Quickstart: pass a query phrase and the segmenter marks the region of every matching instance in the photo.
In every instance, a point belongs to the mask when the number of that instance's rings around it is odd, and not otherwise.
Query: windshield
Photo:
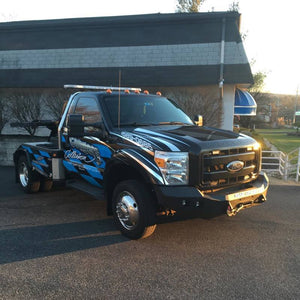
[[[146,125],[179,124],[187,124],[192,125],[193,123],[189,117],[174,103],[166,98],[157,96],[126,95],[122,95],[120,99],[120,126],[139,126]],[[113,95],[104,98],[105,104],[108,110],[113,126],[118,126],[118,105],[119,99],[118,95]]]

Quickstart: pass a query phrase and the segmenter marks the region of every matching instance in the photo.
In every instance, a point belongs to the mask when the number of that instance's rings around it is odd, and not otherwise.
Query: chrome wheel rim
[[[116,213],[119,220],[123,227],[127,229],[127,230],[131,230],[135,229],[138,223],[139,219],[139,211],[138,206],[133,195],[126,191],[124,191],[119,195],[118,200],[116,206]]]
[[[21,183],[23,187],[27,187],[28,183],[28,169],[25,163],[23,161],[22,164],[20,166],[19,171],[19,175],[20,183]]]

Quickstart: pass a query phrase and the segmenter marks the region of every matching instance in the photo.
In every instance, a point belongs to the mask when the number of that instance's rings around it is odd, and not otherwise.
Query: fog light
[[[218,150],[213,150],[212,153],[214,155],[219,155],[220,153],[220,151]]]

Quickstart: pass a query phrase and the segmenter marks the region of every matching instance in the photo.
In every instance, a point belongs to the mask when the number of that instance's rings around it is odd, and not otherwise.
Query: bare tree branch
[[[73,91],[69,90],[68,91],[59,89],[61,90],[56,90],[45,92],[42,96],[42,101],[46,108],[48,113],[56,120],[59,120],[61,117],[63,107],[65,103],[69,98],[69,97],[71,93],[72,95]]]
[[[14,90],[10,92],[7,96],[9,108],[12,118],[19,122],[29,122],[40,119],[42,115],[41,112],[41,92],[35,91],[31,89],[23,89],[19,90]],[[29,126],[25,126],[24,129],[31,135],[35,134],[36,129]]]
[[[222,122],[222,101],[217,97],[215,92],[210,90],[209,88],[202,88],[199,92],[195,91],[190,91],[184,88],[181,89],[171,90],[166,90],[164,93],[167,97],[173,100],[193,119],[196,114],[200,114],[203,115],[205,126],[220,127]]]
[[[3,93],[0,93],[0,136],[2,131],[2,130],[8,121],[9,119],[9,115],[7,102],[5,98]]]
[[[178,0],[177,8],[177,12],[190,13],[199,12],[200,5],[206,0]]]

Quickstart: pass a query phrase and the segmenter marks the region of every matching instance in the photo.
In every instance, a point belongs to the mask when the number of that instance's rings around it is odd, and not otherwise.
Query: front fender
[[[150,190],[152,190],[154,185],[159,185],[163,184],[163,179],[158,168],[150,159],[139,153],[135,150],[131,149],[124,149],[114,153],[114,154],[108,163],[105,169],[104,176],[104,187],[105,197],[108,203],[107,208],[107,212],[110,216],[112,212],[111,206],[111,202],[115,186],[120,182],[125,180],[132,179],[140,180],[141,181],[148,185]]]
[[[104,178],[106,178],[112,168],[119,164],[122,164],[134,169],[137,173],[141,175],[141,179],[147,183],[155,184],[159,184],[161,185],[165,183],[159,169],[153,161],[151,161],[151,157],[147,157],[137,151],[133,149],[122,149],[114,154],[110,162],[107,166],[105,172]]]

